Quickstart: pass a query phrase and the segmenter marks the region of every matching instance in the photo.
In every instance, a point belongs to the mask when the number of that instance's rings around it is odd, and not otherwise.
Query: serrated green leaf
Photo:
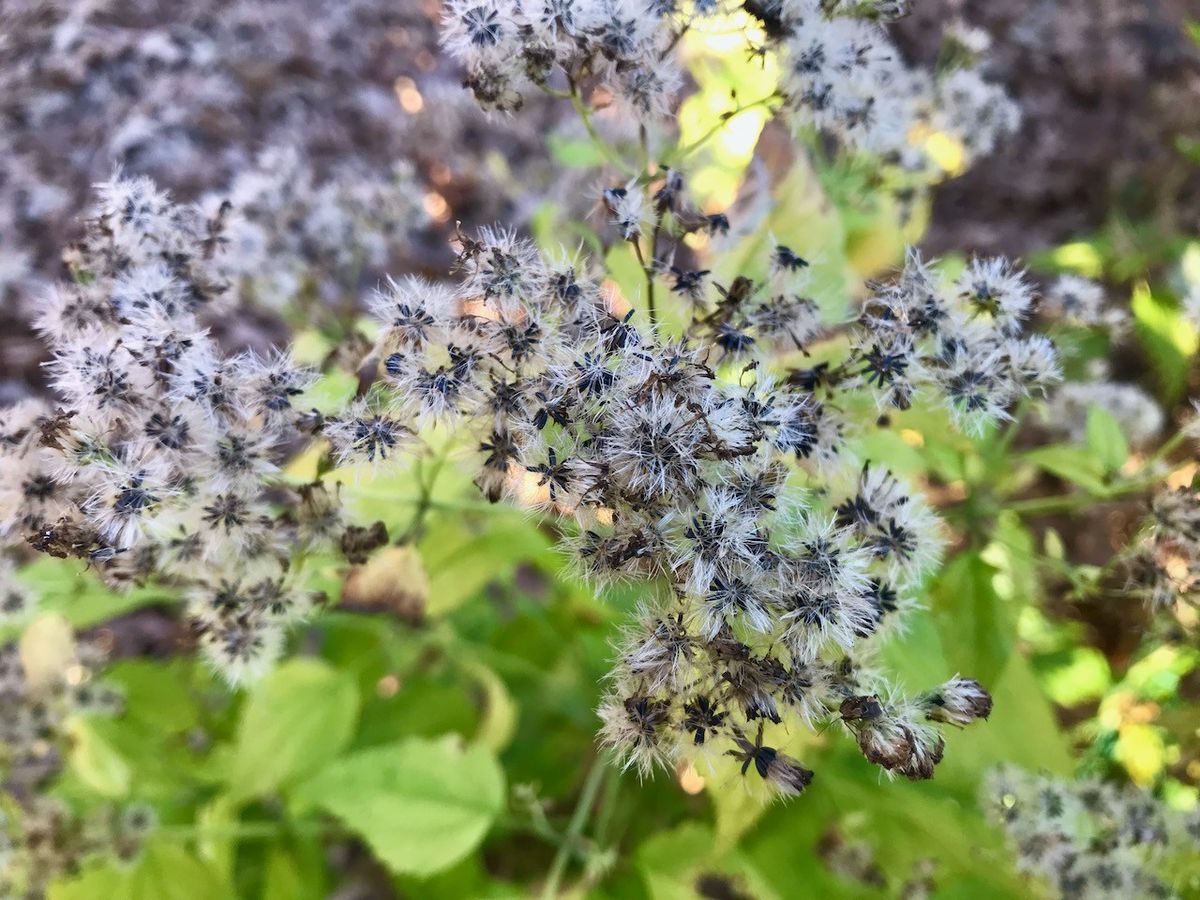
[[[285,663],[265,678],[250,695],[242,712],[228,774],[229,792],[237,801],[262,796],[309,775],[334,758],[350,741],[358,715],[359,699],[353,680],[321,661],[313,659],[296,659]]]
[[[465,749],[457,739],[447,738],[435,741],[414,738],[357,752],[335,761],[292,793],[292,803],[298,813],[316,807],[332,814],[365,840],[380,860],[396,873],[428,875],[447,869],[477,847],[505,805],[505,775],[491,752],[478,744]]]

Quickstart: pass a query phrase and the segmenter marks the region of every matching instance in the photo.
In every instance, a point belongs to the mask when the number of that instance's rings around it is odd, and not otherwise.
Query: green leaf
[[[231,879],[234,871],[235,841],[231,835],[238,820],[238,811],[236,802],[227,795],[219,795],[197,809],[195,818],[197,832],[196,853],[226,879]]]
[[[340,370],[333,370],[318,377],[294,402],[297,409],[316,409],[323,413],[332,415],[344,409],[353,398],[358,388],[358,375]]]
[[[234,895],[229,885],[209,866],[178,845],[152,839],[129,869],[109,864],[86,869],[78,876],[52,883],[48,892],[48,900],[195,900],[233,900]]]
[[[716,852],[714,848],[715,838],[707,826],[697,823],[688,823],[666,832],[656,833],[641,844],[636,853],[636,860],[650,897],[654,900],[692,900],[700,895],[696,886],[699,879],[704,876],[735,888],[729,893],[769,900],[778,896],[764,880],[751,862],[738,852]]]
[[[91,864],[72,877],[56,880],[50,883],[47,893],[47,900],[95,900],[99,898],[120,898],[126,884],[127,874],[107,864]]]
[[[181,660],[166,663],[145,659],[127,659],[113,664],[104,673],[105,681],[119,687],[125,698],[126,712],[122,720],[125,724],[135,723],[162,736],[186,732],[196,724],[198,713],[196,701],[183,680],[184,665]]]
[[[71,625],[78,629],[87,628],[135,609],[172,600],[172,590],[158,586],[136,588],[126,592],[114,592],[107,589],[94,572],[88,571],[85,561],[59,559],[46,556],[37,559],[18,571],[17,578],[37,596],[39,612],[60,612]],[[8,642],[20,634],[23,627],[19,624],[0,626],[0,641]]]
[[[1152,294],[1148,285],[1141,283],[1134,289],[1131,306],[1135,321],[1135,332],[1157,374],[1162,398],[1172,403],[1182,396],[1186,387],[1191,358],[1197,351],[1197,337],[1195,329],[1185,322],[1179,310],[1170,306]]]
[[[414,738],[354,753],[336,761],[294,791],[291,798],[297,813],[315,806],[331,813],[364,839],[382,862],[398,873],[429,875],[446,869],[469,854],[479,844],[505,805],[505,775],[491,752],[479,745],[464,749],[458,739],[446,738],[435,741]]]
[[[1120,426],[1111,413],[1099,406],[1092,405],[1088,412],[1086,430],[1088,447],[1096,456],[1107,473],[1117,472],[1124,464],[1128,456],[1129,448]]]
[[[131,783],[131,771],[127,762],[113,747],[109,741],[97,728],[98,724],[77,717],[69,725],[71,737],[70,768],[86,786],[107,798],[121,798],[128,794]]]
[[[302,855],[288,850],[281,843],[276,843],[269,849],[265,866],[262,893],[262,900],[318,900],[326,895],[324,887],[320,862],[319,848],[310,848],[314,853]]]
[[[986,684],[997,676],[1004,668],[1012,649],[1015,629],[1015,616],[998,594],[993,584],[996,569],[984,561],[978,553],[966,552],[957,556],[946,566],[932,591],[932,610],[947,661],[951,667]]]
[[[358,714],[359,698],[352,679],[316,659],[296,659],[285,663],[265,678],[249,697],[241,716],[228,778],[230,794],[238,800],[264,795],[310,774],[335,757],[350,741]]]
[[[1034,450],[1026,454],[1024,459],[1050,473],[1073,483],[1098,496],[1105,496],[1108,492],[1108,487],[1104,481],[1105,469],[1102,463],[1091,450],[1066,444],[1054,444]]]
[[[299,898],[316,896],[312,891],[306,891],[302,876],[289,854],[279,848],[273,848],[267,858],[262,895],[262,900],[299,900]]]
[[[448,613],[474,596],[489,583],[507,580],[521,563],[538,558],[554,559],[551,542],[532,521],[515,511],[491,516],[483,528],[472,530],[457,519],[446,519],[432,527],[421,543],[420,550],[429,578],[428,600],[425,613],[432,618]]]
[[[179,845],[162,842],[152,842],[143,852],[137,863],[130,873],[124,890],[119,896],[133,900],[223,900],[234,897],[228,884],[221,879],[213,868],[190,854]]]
[[[471,663],[467,667],[477,682],[484,695],[484,711],[474,736],[474,740],[496,753],[501,752],[512,740],[517,728],[518,708],[502,679],[486,665]]]
[[[1101,697],[1112,683],[1112,674],[1106,657],[1092,647],[1074,647],[1062,652],[1044,657],[1037,662],[1047,693],[1060,705],[1066,707]]]

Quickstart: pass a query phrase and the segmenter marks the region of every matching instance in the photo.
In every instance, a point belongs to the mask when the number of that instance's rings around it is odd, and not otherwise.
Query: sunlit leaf
[[[85,785],[104,797],[119,798],[127,795],[131,786],[132,774],[128,763],[114,748],[106,736],[101,733],[96,723],[80,718],[74,718],[69,725],[70,745],[69,764],[71,769]]]
[[[479,844],[504,806],[505,775],[490,752],[478,744],[465,749],[456,738],[433,741],[416,738],[353,753],[332,763],[293,792],[292,802],[296,811],[319,808],[335,816],[363,838],[382,862],[395,872],[423,875],[439,872],[463,858]]]
[[[262,796],[312,773],[337,755],[349,742],[358,714],[359,699],[352,680],[319,660],[301,658],[286,662],[264,679],[249,696],[240,720],[228,777],[230,794],[239,800]]]

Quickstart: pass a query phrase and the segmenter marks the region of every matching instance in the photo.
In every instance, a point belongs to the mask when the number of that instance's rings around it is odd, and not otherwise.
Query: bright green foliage
[[[464,748],[453,737],[437,741],[412,739],[353,753],[328,765],[293,793],[292,804],[300,811],[316,806],[332,814],[365,840],[382,861],[397,873],[431,875],[452,865],[477,847],[504,806],[505,776],[493,756],[483,747]]]
[[[319,661],[298,659],[284,664],[267,676],[248,700],[241,716],[230,760],[228,783],[231,794],[238,799],[260,797],[313,773],[338,755],[350,740],[358,712],[358,699],[352,680]]]

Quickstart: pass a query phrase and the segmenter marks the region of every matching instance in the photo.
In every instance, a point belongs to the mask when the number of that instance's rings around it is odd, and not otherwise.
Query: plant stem
[[[652,266],[647,264],[639,239],[635,238],[631,241],[634,248],[637,259],[642,268],[646,280],[648,316],[652,325],[657,326],[658,320],[656,307],[654,275]],[[653,244],[651,252],[653,257]]]
[[[1013,443],[1023,423],[1028,406],[1028,400],[1023,398],[1019,402],[1012,418],[996,446],[997,451],[996,455],[1001,457],[1005,455]]]
[[[1104,496],[1098,496],[1084,492],[1078,492],[1019,500],[1007,503],[1004,508],[1022,515],[1041,515],[1057,512],[1069,512],[1099,503],[1113,502],[1123,496],[1149,488],[1160,480],[1156,478],[1142,478],[1112,485],[1112,493]]]
[[[1143,468],[1148,468],[1166,460],[1172,452],[1188,439],[1189,435],[1185,429],[1180,429],[1170,438],[1159,447],[1146,461]]]
[[[270,822],[260,821],[240,823],[217,827],[210,827],[195,825],[161,825],[152,832],[151,837],[158,836],[171,840],[186,841],[232,838],[237,840],[270,839],[286,834],[304,834],[316,836],[325,836],[338,833],[340,829],[318,822]]]
[[[405,543],[419,539],[424,532],[425,522],[428,513],[434,506],[432,495],[435,484],[448,459],[449,451],[446,447],[441,452],[435,456],[431,469],[426,476],[422,466],[419,472],[419,492],[416,502],[416,507],[411,523],[397,543]]]
[[[566,868],[572,848],[577,844],[587,821],[607,767],[605,760],[598,756],[592,764],[580,793],[579,798],[561,845],[553,861],[551,869],[541,895],[543,900],[554,900],[558,897],[560,884]]]
[[[773,100],[780,96],[777,91],[746,104],[740,104],[733,110],[722,115],[721,119],[707,131],[693,142],[683,147],[678,148],[669,158],[669,163],[673,165],[689,156],[700,148],[724,128],[729,121],[745,112],[758,107],[767,105]]]
[[[488,512],[507,511],[513,508],[502,504],[495,504],[485,501],[455,500],[438,500],[430,498],[425,501],[428,510],[451,511],[471,511]],[[372,491],[369,495],[371,499],[384,500],[397,505],[408,505],[417,506],[423,502],[420,496],[414,495]]]
[[[592,120],[590,111],[580,95],[577,86],[572,82],[569,97],[590,138],[606,159],[628,175],[636,174],[632,168],[598,132]]]

